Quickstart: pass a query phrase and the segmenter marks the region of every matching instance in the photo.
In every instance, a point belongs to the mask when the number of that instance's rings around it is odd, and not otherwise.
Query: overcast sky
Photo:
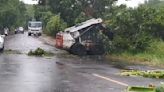
[[[135,7],[139,5],[137,4],[141,4],[145,2],[145,0],[131,0],[127,1],[123,0],[118,0],[118,5],[123,4],[125,4],[129,6],[130,7]]]
[[[19,0],[22,1],[27,4],[37,4],[38,0]]]
[[[138,4],[143,3],[144,3],[145,0],[131,0],[127,1],[123,0],[118,0],[118,5],[122,4],[126,4],[130,7],[136,7]],[[37,4],[37,1],[39,0],[21,0],[23,1],[27,4]]]

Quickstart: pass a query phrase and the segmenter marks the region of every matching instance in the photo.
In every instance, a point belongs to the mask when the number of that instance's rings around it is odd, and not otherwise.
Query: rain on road
[[[63,51],[57,49],[53,46],[47,44],[41,39],[42,37],[37,38],[35,37],[27,36],[27,33],[23,34],[11,35],[6,38],[5,47],[5,51],[0,56],[0,92],[124,92],[128,85],[145,86],[151,83],[159,85],[158,84],[164,80],[157,79],[153,79],[137,77],[132,77],[120,76],[119,73],[121,69],[116,67],[112,64],[106,64],[102,57],[98,56],[99,57],[79,57],[71,55]],[[52,57],[36,57],[27,55],[28,51],[35,49],[39,47],[56,54]],[[153,69],[152,67],[140,66],[134,68]],[[22,53],[4,53],[7,51],[18,51]]]

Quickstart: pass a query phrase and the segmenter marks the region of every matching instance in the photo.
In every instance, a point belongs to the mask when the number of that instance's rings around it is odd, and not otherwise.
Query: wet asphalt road
[[[150,84],[155,84],[159,85],[159,83],[164,81],[159,79],[148,79],[140,77],[134,77],[120,76],[119,73],[121,69],[112,63],[107,64],[103,57],[97,56],[77,57],[64,52],[55,48],[51,45],[45,44],[45,42],[41,40],[42,37],[37,38],[35,37],[28,37],[26,32],[25,34],[21,34],[13,35],[6,37],[5,48],[4,53],[0,54],[0,92],[123,92],[127,87],[125,86],[129,85],[142,86],[146,86]],[[29,51],[35,49],[39,47],[56,54],[52,57],[33,57],[26,55]],[[155,68],[143,66],[125,66],[140,69],[155,69]],[[20,51],[21,53],[14,53],[14,51]],[[10,49],[11,53],[5,53]],[[107,62],[112,62],[111,60]]]

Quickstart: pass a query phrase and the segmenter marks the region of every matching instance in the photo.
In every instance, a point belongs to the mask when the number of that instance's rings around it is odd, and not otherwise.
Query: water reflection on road
[[[104,80],[103,78],[99,78],[95,76],[93,76],[93,74],[97,74],[103,77],[104,76],[111,79],[131,85],[137,85],[144,86],[150,84],[148,83],[158,84],[164,80],[152,79],[147,79],[143,78],[133,77],[120,76],[119,74],[120,70],[127,67],[115,67],[123,64],[117,63],[112,63],[112,60],[108,65],[106,61],[105,61],[103,56],[96,56],[78,57],[64,52],[56,49],[56,48],[50,45],[46,44],[41,40],[40,39],[41,37],[37,38],[35,37],[27,36],[27,33],[24,34],[20,34],[8,36],[6,39],[5,45],[5,49],[4,53],[0,54],[0,91],[3,92],[121,92],[127,88],[124,86],[119,85],[110,81]],[[28,51],[36,49],[38,47],[42,48],[48,51],[55,53],[55,55],[51,57],[39,57],[29,56],[27,55]],[[17,51],[21,52],[20,54],[11,52],[13,51]],[[152,69],[148,67],[143,66],[143,68],[147,69]],[[10,53],[5,53],[5,51],[10,51]],[[126,66],[126,64],[122,65]]]

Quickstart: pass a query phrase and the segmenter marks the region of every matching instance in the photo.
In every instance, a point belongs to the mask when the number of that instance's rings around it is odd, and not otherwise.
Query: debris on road
[[[132,70],[123,70],[121,73],[121,75],[126,76],[140,76],[148,78],[155,78],[159,79],[160,78],[164,78],[164,70],[154,70],[146,71]]]
[[[4,53],[7,54],[22,54],[20,51],[16,50],[8,49],[10,50],[4,50]]]
[[[164,92],[164,84],[162,84],[158,87],[156,87],[156,92]]]
[[[53,56],[54,54],[54,53],[46,51],[40,48],[37,48],[37,49],[33,51],[31,49],[28,53],[28,55],[31,56]]]
[[[161,85],[156,87],[154,86],[144,87],[140,87],[130,86],[127,88],[127,92],[164,92],[164,85],[162,83]]]
[[[128,88],[127,92],[156,92],[156,89],[152,87],[128,87]]]
[[[58,62],[55,63],[58,65],[64,65],[64,63]]]

